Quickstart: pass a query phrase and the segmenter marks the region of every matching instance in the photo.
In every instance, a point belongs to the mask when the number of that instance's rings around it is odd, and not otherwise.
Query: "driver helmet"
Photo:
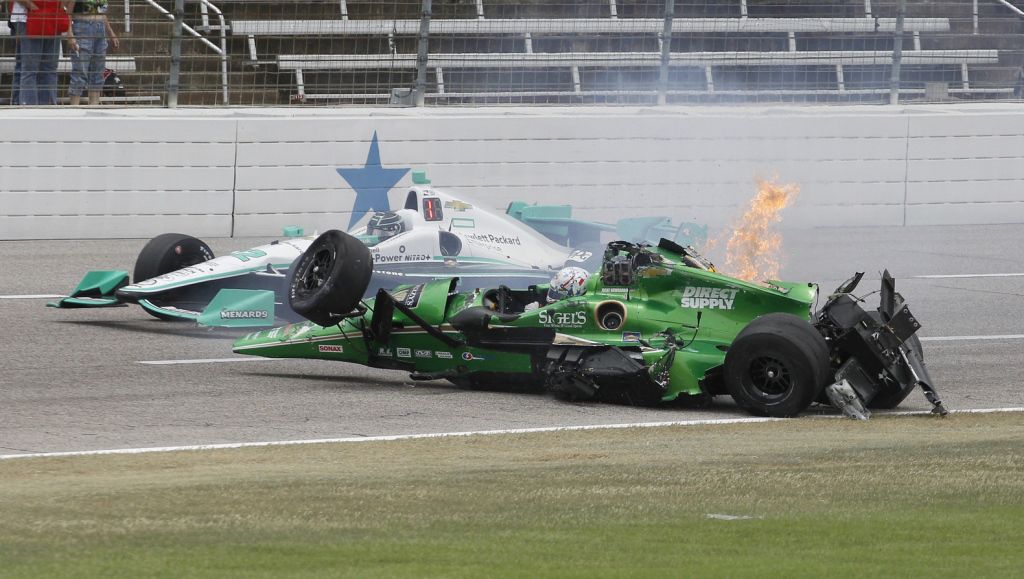
[[[403,232],[405,228],[402,218],[395,212],[388,211],[386,212],[375,212],[371,217],[367,226],[366,233],[371,236],[376,236],[382,241]]]
[[[567,298],[584,295],[586,291],[586,283],[590,274],[585,270],[579,267],[565,267],[556,273],[551,280],[547,296],[547,303],[552,303]]]

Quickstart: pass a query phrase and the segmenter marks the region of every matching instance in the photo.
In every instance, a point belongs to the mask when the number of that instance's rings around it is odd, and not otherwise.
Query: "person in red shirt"
[[[20,77],[22,66],[21,39],[25,34],[25,28],[28,11],[36,9],[35,3],[31,0],[10,0],[8,4],[9,18],[8,25],[15,44],[15,64],[13,75],[10,104],[15,105],[20,104]]]
[[[25,26],[25,34],[19,41],[21,60],[21,69],[19,79],[19,97],[21,105],[57,105],[57,68],[61,37],[65,31],[60,30],[60,23],[69,24],[66,12],[73,5],[75,0],[15,0],[27,7],[27,16]]]

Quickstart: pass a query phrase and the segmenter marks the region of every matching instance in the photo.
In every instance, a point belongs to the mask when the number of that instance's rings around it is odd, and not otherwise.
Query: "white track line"
[[[47,299],[62,298],[67,297],[63,295],[47,294],[28,294],[26,295],[0,295],[0,299]]]
[[[276,360],[272,358],[250,357],[237,357],[235,358],[196,359],[166,360],[139,361],[136,363],[147,365],[168,365],[191,364],[214,363],[258,362]]]
[[[641,423],[548,427],[513,429],[377,436],[278,441],[179,446],[60,452],[31,453],[0,455],[0,460],[23,458],[65,457],[106,455],[136,454],[170,452],[234,449],[254,447],[286,446],[315,444],[372,442],[496,435],[524,434],[575,431],[622,429],[627,428],[645,428],[675,426],[692,426],[759,423],[781,421],[793,419],[748,417],[747,418],[713,419]],[[954,410],[950,412],[968,414],[981,413],[1024,412],[1024,407],[1008,407],[1004,408]],[[880,414],[876,416],[896,416],[929,415],[931,411],[908,411]],[[826,416],[810,416],[807,418],[844,418],[839,414]]]
[[[1012,335],[978,335],[956,336],[928,337],[922,337],[919,339],[923,342],[928,341],[955,341],[978,340],[1011,340],[1024,339],[1024,334],[1014,334]]]
[[[992,273],[988,274],[950,274],[926,275],[912,276],[916,279],[937,279],[960,278],[976,278],[999,277],[1020,277],[1024,276],[1024,273]]]

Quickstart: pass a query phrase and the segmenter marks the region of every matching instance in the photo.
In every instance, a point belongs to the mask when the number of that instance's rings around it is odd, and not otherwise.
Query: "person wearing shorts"
[[[73,107],[79,104],[83,91],[88,93],[88,104],[93,105],[99,104],[104,82],[105,59],[109,40],[114,49],[119,48],[119,41],[107,18],[107,0],[76,0],[71,10],[72,24],[72,68],[69,91],[70,103]]]

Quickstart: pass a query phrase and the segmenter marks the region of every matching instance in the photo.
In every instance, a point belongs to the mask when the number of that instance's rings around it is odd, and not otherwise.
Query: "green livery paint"
[[[718,393],[705,379],[722,365],[725,352],[741,330],[761,313],[785,312],[805,321],[809,320],[817,285],[796,282],[771,286],[747,282],[718,273],[674,243],[669,248],[648,248],[622,258],[648,261],[629,272],[610,270],[589,277],[586,294],[545,305],[547,286],[539,285],[526,290],[494,289],[455,293],[456,279],[443,279],[379,292],[361,315],[351,315],[326,328],[309,321],[252,333],[236,341],[234,352],[268,357],[329,359],[376,367],[408,370],[416,378],[443,378],[459,383],[536,381],[544,384],[546,374],[560,372],[567,352],[569,356],[614,348],[632,361],[631,373],[620,380],[629,396],[669,402],[682,396],[701,396]],[[698,298],[701,308],[682,307],[686,295]],[[619,258],[606,255],[606,265]]]
[[[162,306],[146,299],[140,299],[137,302],[140,307],[157,317],[164,319],[194,321],[198,319],[200,312],[185,309],[174,306]]]
[[[264,327],[273,325],[275,318],[275,292],[263,290],[222,289],[196,319],[198,325],[214,327]]]
[[[895,290],[894,278],[884,271],[878,310],[866,312],[852,293],[864,274],[858,273],[828,296],[820,311],[812,312],[819,290],[815,283],[788,281],[749,282],[722,274],[692,249],[663,238],[657,246],[620,241],[607,244],[599,270],[588,277],[568,271],[585,291],[570,293],[560,301],[549,302],[547,283],[516,290],[503,286],[459,292],[457,277],[378,290],[373,300],[360,299],[372,275],[371,252],[342,231],[329,231],[319,236],[296,262],[289,294],[291,308],[311,321],[250,333],[234,343],[236,353],[277,358],[315,358],[409,371],[415,380],[446,379],[458,385],[505,387],[512,384],[537,386],[563,398],[651,404],[683,399],[700,404],[727,393],[739,407],[759,416],[796,416],[814,402],[828,401],[853,418],[868,418],[871,408],[894,408],[918,385],[939,414],[946,413],[931,383],[915,333],[921,325]]]
[[[116,290],[127,285],[129,280],[128,272],[121,270],[88,271],[69,296],[58,301],[48,303],[48,307],[65,308],[81,308],[114,307],[124,305],[113,295]]]
[[[243,262],[247,262],[252,259],[264,257],[268,254],[267,253],[257,249],[251,249],[247,250],[237,251],[231,253],[232,256]]]

